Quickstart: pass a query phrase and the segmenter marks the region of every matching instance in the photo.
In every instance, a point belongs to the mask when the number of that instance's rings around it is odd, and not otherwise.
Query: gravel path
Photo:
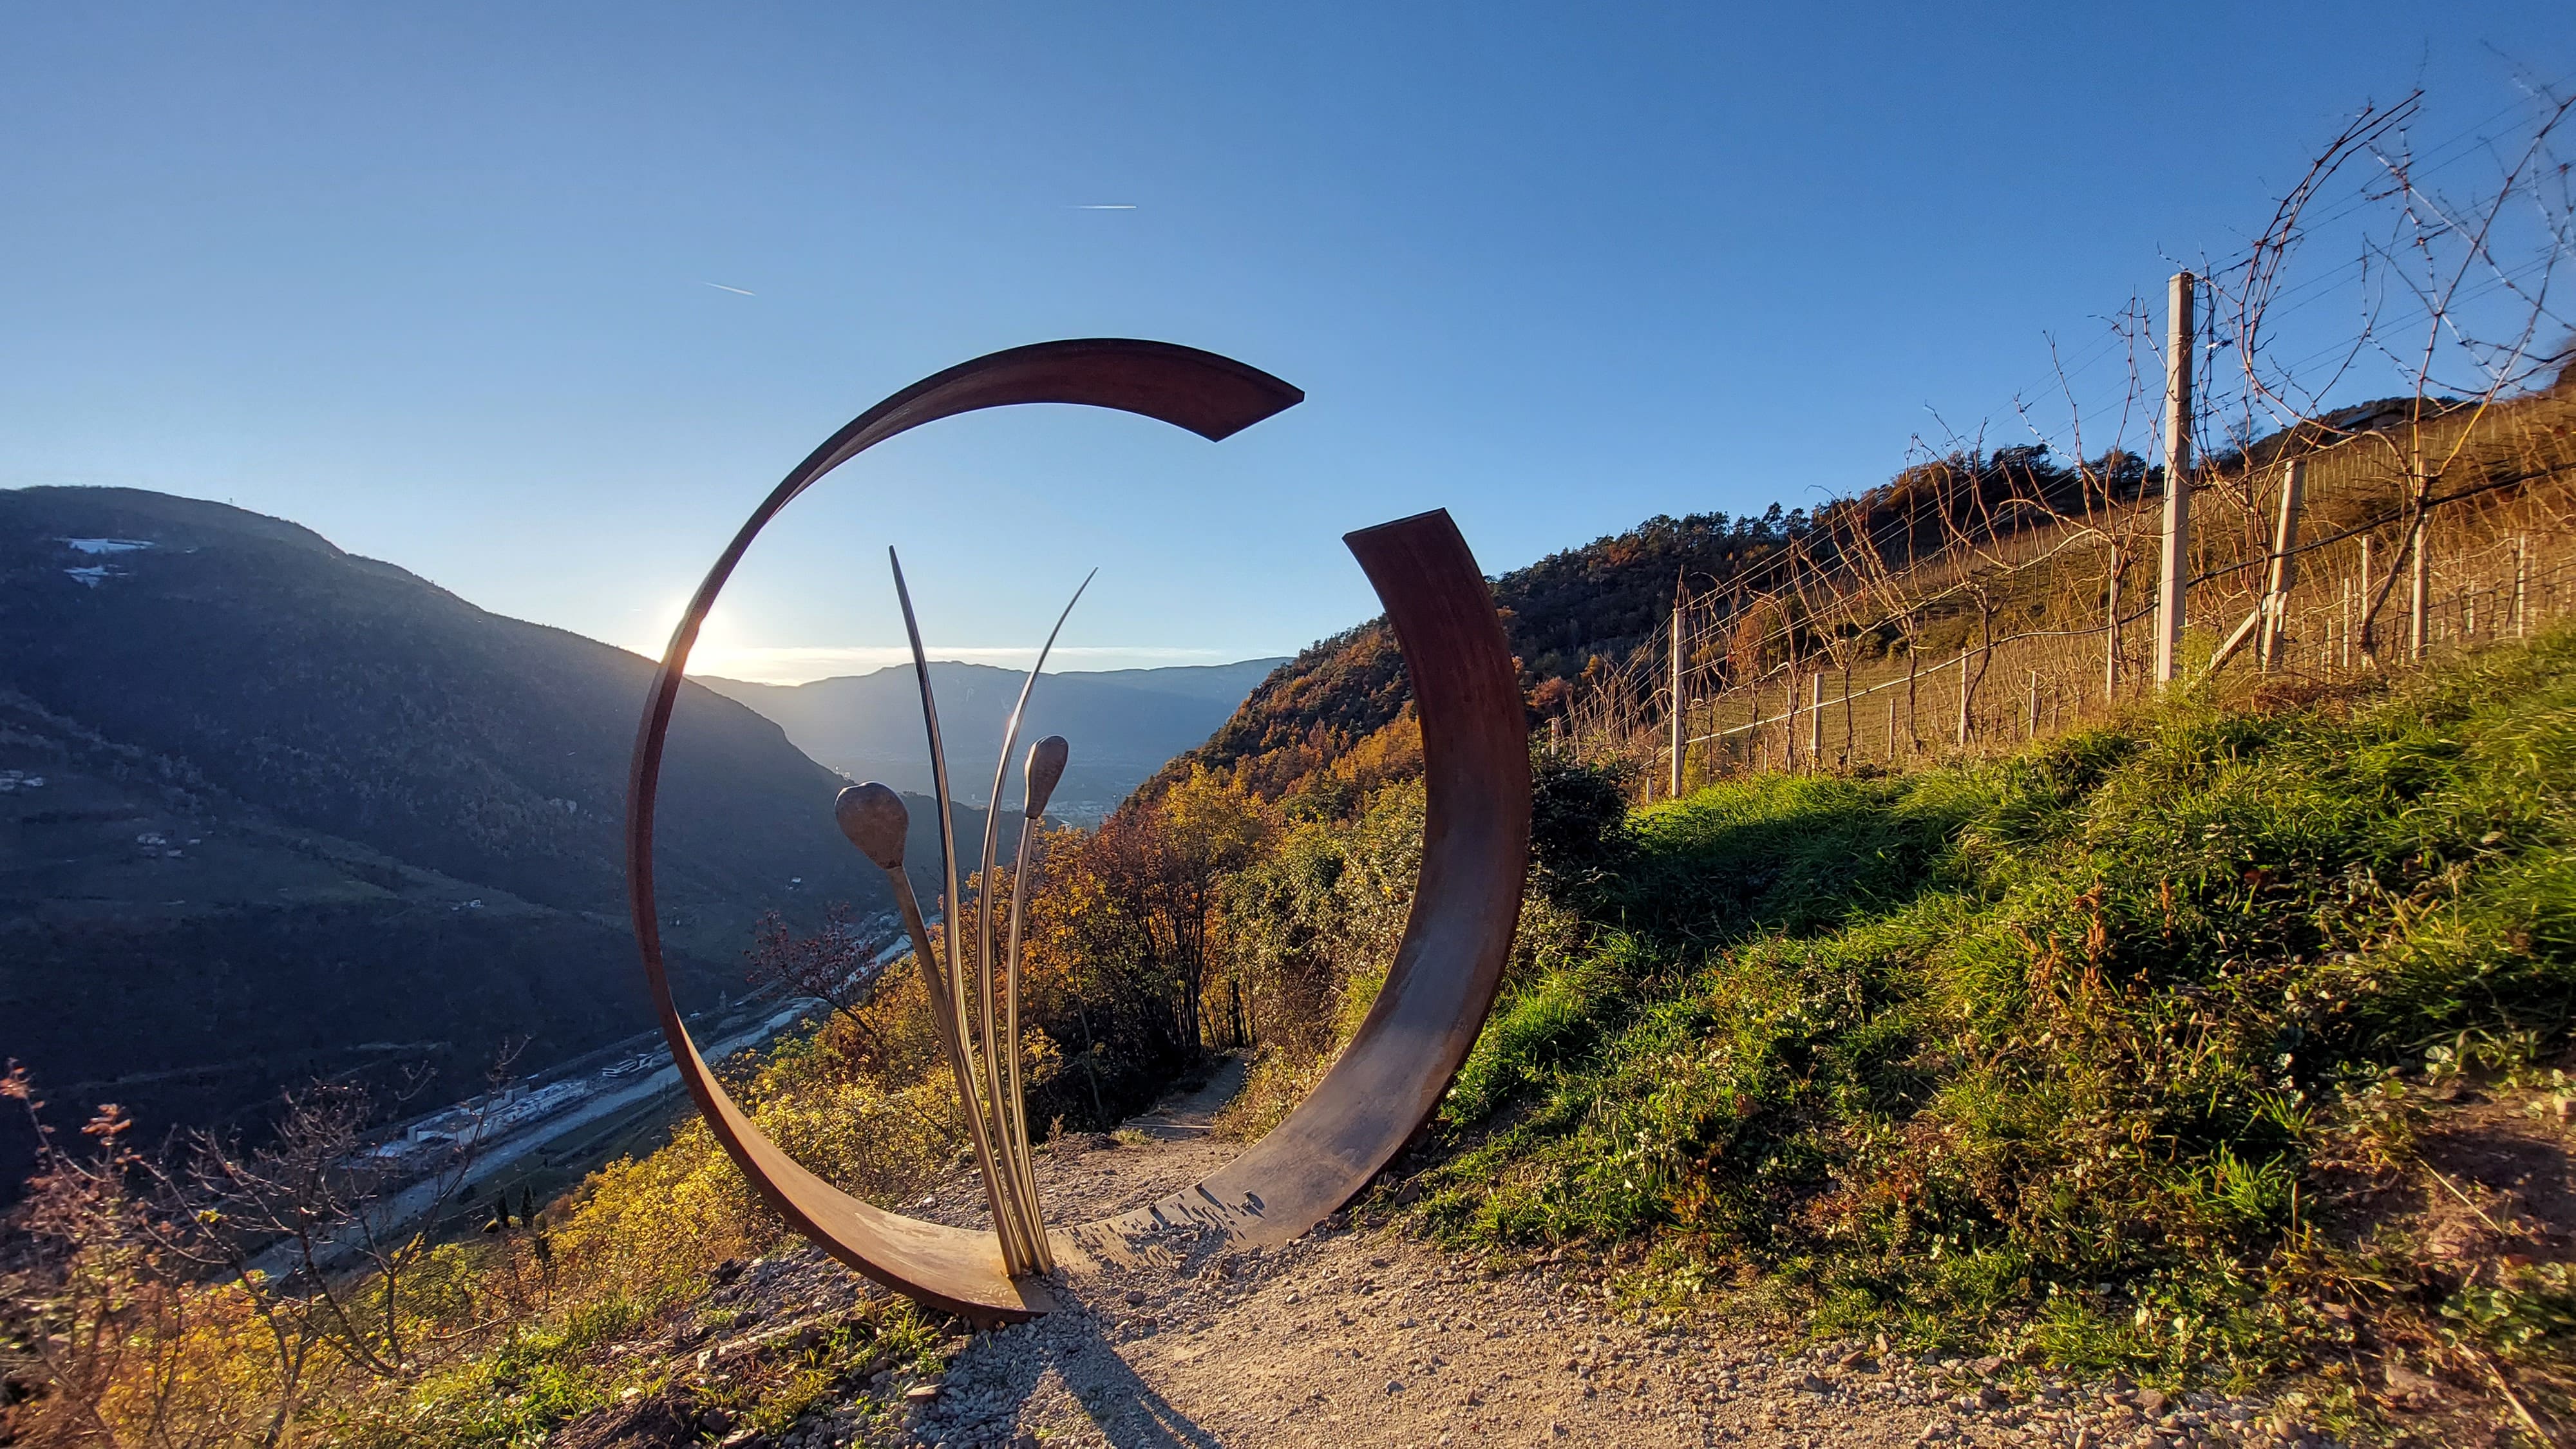
[[[1611,1307],[1591,1265],[1578,1259],[1506,1271],[1404,1239],[1391,1229],[1335,1220],[1283,1249],[1181,1252],[1170,1265],[1103,1271],[1059,1288],[1062,1309],[1034,1322],[965,1339],[936,1385],[878,1384],[873,1391],[906,1405],[890,1417],[847,1406],[813,1414],[774,1443],[789,1449],[868,1444],[973,1449],[1355,1446],[1510,1445],[1809,1446],[2292,1444],[2318,1441],[2261,1405],[2054,1380],[1997,1360],[1877,1358],[1864,1345],[1788,1346],[1690,1325],[1651,1327]],[[1121,1210],[1192,1182],[1238,1150],[1206,1129],[1233,1080],[1137,1120],[1122,1146],[1063,1147],[1039,1160],[1050,1218],[1073,1222]],[[849,1275],[808,1249],[756,1264],[743,1285],[776,1302],[847,1302]],[[914,1210],[960,1224],[978,1221],[981,1187],[962,1174]]]

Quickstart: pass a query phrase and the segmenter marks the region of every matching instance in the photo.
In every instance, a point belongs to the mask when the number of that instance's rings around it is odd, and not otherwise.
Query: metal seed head
[[[1026,816],[1034,820],[1041,816],[1066,767],[1069,756],[1069,744],[1062,736],[1051,735],[1038,741],[1031,747],[1025,769]]]
[[[891,872],[902,867],[909,818],[908,810],[897,792],[882,783],[870,782],[844,788],[836,798],[835,821],[846,837],[875,864]]]

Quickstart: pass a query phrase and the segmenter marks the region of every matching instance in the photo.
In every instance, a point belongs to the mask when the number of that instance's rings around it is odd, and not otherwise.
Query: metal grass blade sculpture
[[[901,556],[886,548],[922,700],[922,730],[930,741],[930,783],[940,815],[940,930],[948,950],[935,947],[904,868],[904,832],[913,821],[900,796],[873,780],[844,789],[832,810],[849,840],[889,875],[938,1034],[957,1092],[1007,1275],[1026,1276],[1054,1269],[1054,1253],[1048,1253],[1032,1166],[1014,1128],[1021,1114],[1006,1102],[1002,1060],[1012,1059],[1011,1085],[1018,1085],[1018,1034],[1001,1031],[992,968],[992,888],[994,884],[994,824],[1027,696],[1074,607],[1066,602],[1010,717],[984,826],[984,896],[971,950],[956,849],[956,803],[948,789],[948,749],[940,741],[940,712]],[[1016,950],[1002,974],[1017,1017],[1020,964]],[[968,990],[970,968],[980,990]]]
[[[969,950],[949,782],[933,687],[916,617],[896,552],[888,551],[919,686],[938,813],[945,953],[936,949],[902,863],[910,813],[893,790],[875,781],[845,789],[836,803],[836,819],[853,843],[888,874],[932,1007],[934,1023],[952,1071],[1007,1270],[1014,1277],[1051,1271],[1054,1264],[1040,1209],[1020,1084],[1018,1018],[1023,903],[1035,878],[1031,866],[1032,835],[1070,750],[1059,736],[1033,746],[1026,775],[1020,846],[1010,891],[1010,926],[997,999],[992,911],[1000,897],[997,853],[1000,809],[1011,754],[1032,691],[1064,623],[1096,572],[1077,587],[1038,654],[1005,729],[982,841],[977,924]]]

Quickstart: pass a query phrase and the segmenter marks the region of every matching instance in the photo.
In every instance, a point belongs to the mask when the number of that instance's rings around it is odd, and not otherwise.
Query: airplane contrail
[[[1094,210],[1134,210],[1139,208],[1134,204],[1081,204],[1073,207],[1073,209]]]
[[[745,296],[757,296],[757,293],[744,289],[714,282],[702,282],[701,285]]]

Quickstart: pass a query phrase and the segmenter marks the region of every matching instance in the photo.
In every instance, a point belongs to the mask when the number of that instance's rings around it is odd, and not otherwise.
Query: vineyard
[[[2152,672],[2155,601],[2145,568],[2158,544],[2159,490],[2133,456],[2060,467],[2040,449],[1945,457],[1913,468],[1886,491],[1829,508],[1762,575],[1698,589],[1678,578],[1673,612],[1652,638],[1580,686],[1549,738],[1552,752],[1591,761],[1624,760],[1649,798],[1749,772],[1849,770],[2008,749],[2115,713],[2160,691]],[[2419,424],[2393,406],[2342,423],[2330,441],[2305,432],[2207,467],[2193,486],[2206,511],[2190,542],[2180,686],[2278,691],[2443,659],[2477,643],[2525,636],[2576,607],[2576,392],[2562,388],[2513,402],[2445,407]],[[2446,457],[2416,521],[2403,461],[2423,452]]]

